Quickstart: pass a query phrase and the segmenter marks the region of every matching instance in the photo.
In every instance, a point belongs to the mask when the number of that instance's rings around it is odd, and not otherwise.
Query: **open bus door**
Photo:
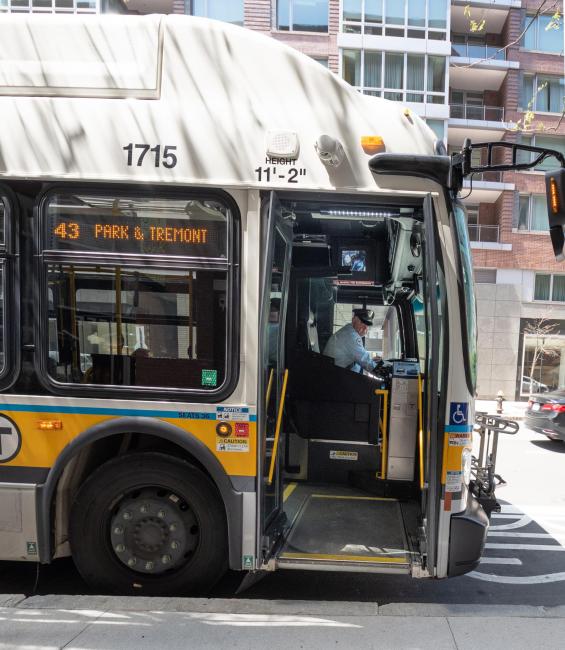
[[[283,218],[281,205],[275,193],[271,192],[265,199],[261,211],[262,241],[267,242],[262,267],[262,286],[260,312],[259,388],[258,403],[259,422],[258,513],[258,542],[257,557],[267,563],[281,533],[282,506],[281,449],[283,444],[281,429],[287,380],[287,373],[284,356],[284,337],[292,246],[292,227]]]
[[[443,318],[444,311],[442,304],[444,298],[443,285],[439,276],[436,239],[437,228],[432,197],[429,193],[424,199],[424,229],[425,235],[423,243],[424,279],[424,310],[426,321],[426,355],[423,387],[424,401],[423,436],[424,460],[422,499],[423,526],[420,552],[426,563],[425,568],[430,575],[434,575],[434,568],[436,564],[438,539],[440,487],[439,479],[441,451],[439,421],[439,415],[442,411],[440,403],[442,393],[440,389],[443,354]]]

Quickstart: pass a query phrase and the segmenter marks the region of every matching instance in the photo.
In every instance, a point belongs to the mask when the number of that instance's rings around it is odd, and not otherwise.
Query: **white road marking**
[[[490,543],[486,543],[485,546],[486,549],[494,549],[517,550],[525,550],[548,551],[554,551],[565,552],[565,547],[558,545],[541,545],[519,544],[506,544]]]
[[[488,531],[488,537],[498,537],[521,538],[525,538],[548,539],[553,539],[553,535],[546,533],[531,533],[505,532],[493,531],[492,529]]]
[[[525,526],[532,522],[532,518],[527,515],[522,515],[518,520],[512,523],[505,524],[491,525],[489,530],[511,530],[520,528]],[[514,518],[517,515],[513,515]]]
[[[517,514],[514,514],[496,513],[492,513],[490,518],[500,518],[511,519],[515,519],[521,515]]]
[[[565,572],[559,573],[538,575],[536,576],[501,576],[493,574],[485,574],[477,571],[473,571],[466,574],[470,577],[484,581],[518,585],[539,584],[565,581]]]
[[[508,558],[500,557],[502,558],[492,557],[483,557],[480,562],[481,565],[485,564],[489,564],[491,565],[495,564],[500,565],[509,565],[522,566],[522,561],[517,558]]]

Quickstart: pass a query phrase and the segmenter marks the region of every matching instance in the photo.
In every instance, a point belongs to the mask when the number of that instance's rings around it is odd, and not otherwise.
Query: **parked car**
[[[526,376],[522,376],[522,387],[521,392],[524,393],[532,393],[530,394],[547,392],[550,388],[546,385],[532,378]]]
[[[536,432],[544,435],[551,440],[558,441],[565,441],[565,390],[562,389],[542,394],[533,395],[529,401],[526,412],[525,423],[529,428]]]

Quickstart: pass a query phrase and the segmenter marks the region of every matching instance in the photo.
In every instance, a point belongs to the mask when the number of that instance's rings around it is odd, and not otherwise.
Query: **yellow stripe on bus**
[[[398,564],[408,564],[408,558],[406,554],[402,557],[378,556],[374,556],[370,557],[366,556],[346,555],[338,555],[311,553],[298,553],[286,552],[279,555],[280,559],[297,559],[310,560],[333,561],[344,561],[370,563],[387,564],[391,563]]]

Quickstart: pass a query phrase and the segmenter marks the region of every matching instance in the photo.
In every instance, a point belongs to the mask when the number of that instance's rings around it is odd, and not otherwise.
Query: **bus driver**
[[[346,368],[358,373],[363,369],[372,372],[378,364],[379,358],[373,358],[365,349],[362,338],[367,334],[369,327],[373,325],[374,311],[365,309],[354,309],[352,321],[341,328],[330,337],[324,349],[323,354],[334,359],[335,365]]]

